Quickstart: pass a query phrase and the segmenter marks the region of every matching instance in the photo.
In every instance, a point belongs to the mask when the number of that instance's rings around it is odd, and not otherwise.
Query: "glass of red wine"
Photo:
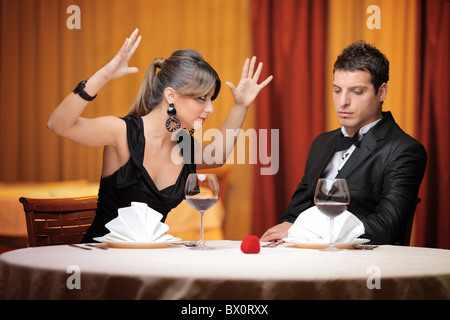
[[[194,249],[207,250],[212,248],[205,245],[204,236],[204,212],[216,204],[219,198],[219,185],[218,180],[215,174],[189,174],[185,186],[185,197],[187,201],[192,207],[200,212],[201,216],[200,236],[201,240],[198,246],[191,248]]]
[[[317,208],[330,219],[330,244],[328,248],[324,249],[326,251],[338,251],[339,249],[334,246],[334,237],[333,233],[334,229],[334,218],[338,216],[344,212],[350,202],[350,195],[346,180],[347,179],[319,179],[315,190],[314,201]]]

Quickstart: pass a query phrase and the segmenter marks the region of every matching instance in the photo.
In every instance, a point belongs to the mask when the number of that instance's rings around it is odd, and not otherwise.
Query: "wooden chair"
[[[410,220],[409,220],[405,230],[403,241],[401,244],[401,245],[406,246],[410,246],[410,242],[412,231],[415,214],[415,211],[412,216],[410,218]],[[421,198],[418,198],[416,203],[416,207],[417,209],[417,205],[421,202]]]
[[[97,206],[97,196],[89,196],[85,197],[48,199],[37,199],[22,197],[19,200],[23,205],[26,217],[29,246],[32,247],[76,243],[80,243],[89,226],[91,225],[95,215]]]

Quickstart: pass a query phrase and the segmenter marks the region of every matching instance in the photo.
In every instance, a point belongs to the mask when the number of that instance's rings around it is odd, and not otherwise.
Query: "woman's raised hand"
[[[140,31],[136,28],[130,36],[130,37],[126,39],[121,48],[114,58],[104,67],[105,76],[109,79],[115,79],[126,75],[135,73],[139,72],[138,68],[134,67],[129,67],[128,62],[133,54],[134,54],[139,45],[141,40],[141,36],[137,34]]]
[[[252,103],[259,93],[266,85],[270,83],[274,76],[270,76],[260,84],[258,85],[259,77],[261,73],[263,64],[260,62],[255,72],[256,57],[253,57],[251,60],[247,58],[244,65],[241,78],[239,83],[236,88],[231,82],[225,82],[230,89],[233,95],[234,99],[236,105],[247,107]]]

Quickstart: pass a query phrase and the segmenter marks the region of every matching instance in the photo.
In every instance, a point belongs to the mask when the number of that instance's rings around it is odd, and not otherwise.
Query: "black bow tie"
[[[336,151],[341,151],[346,150],[351,147],[350,146],[354,144],[357,148],[358,146],[360,141],[359,140],[359,133],[355,134],[353,138],[343,136],[342,134],[338,139],[336,143]]]

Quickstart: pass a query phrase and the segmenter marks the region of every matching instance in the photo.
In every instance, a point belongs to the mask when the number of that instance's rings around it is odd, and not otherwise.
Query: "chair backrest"
[[[405,229],[403,242],[400,244],[404,246],[409,246],[412,232],[414,218],[415,216],[415,210],[414,212],[410,218],[410,219],[407,224]],[[418,198],[416,203],[416,207],[417,209],[417,205],[421,202],[421,198]]]
[[[29,245],[31,247],[76,243],[80,243],[89,226],[91,225],[95,215],[97,207],[97,196],[89,196],[85,197],[46,199],[37,199],[22,197],[19,200],[23,205],[26,217]]]

